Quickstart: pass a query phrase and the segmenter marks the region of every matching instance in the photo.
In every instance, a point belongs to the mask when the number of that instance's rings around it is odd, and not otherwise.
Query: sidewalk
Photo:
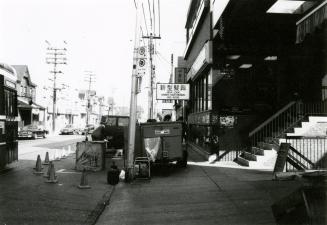
[[[0,175],[0,225],[62,225],[93,224],[102,211],[105,204],[109,202],[96,224],[100,225],[109,224],[192,224],[266,224],[275,224],[271,209],[271,205],[277,200],[287,195],[300,186],[300,181],[273,181],[271,172],[244,169],[230,162],[222,165],[218,163],[212,164],[205,162],[193,152],[189,152],[191,161],[186,168],[177,168],[173,165],[152,170],[152,179],[148,181],[136,180],[130,184],[121,182],[114,188],[106,183],[106,171],[88,173],[88,179],[91,189],[82,190],[77,188],[80,183],[81,173],[74,170],[75,160],[75,155],[54,163],[59,184],[47,184],[42,176],[33,175],[33,168],[36,160],[27,159],[21,159],[14,169]],[[43,160],[45,152],[55,150],[42,147],[35,147],[25,150],[36,155],[42,153]],[[47,171],[46,165],[42,171]],[[235,166],[233,168],[223,166]]]
[[[183,169],[171,167],[164,168],[165,175],[160,175],[158,171],[153,171],[153,178],[149,181],[137,180],[131,184],[119,183],[114,192],[109,204],[98,220],[97,225],[146,224],[183,224],[187,225],[196,224],[219,224],[223,225],[240,224],[259,224],[264,225],[275,224],[275,220],[272,213],[271,206],[275,201],[292,192],[301,185],[299,181],[273,181],[271,172],[253,170],[238,168],[233,168],[219,167],[218,164],[210,164],[202,162],[200,167],[197,162],[193,162],[187,168]]]
[[[36,160],[23,159],[21,158],[14,168],[7,172],[0,174],[0,225],[59,225],[92,224],[101,211],[105,201],[109,198],[112,190],[112,186],[108,185],[106,179],[106,172],[104,171],[93,173],[88,173],[88,182],[92,189],[78,189],[77,187],[80,183],[81,173],[74,170],[75,160],[74,153],[67,158],[54,162],[57,178],[59,182],[56,184],[50,184],[43,182],[47,179],[42,176],[34,175],[32,169],[35,165]],[[35,154],[42,153],[41,159],[43,160],[46,151],[54,151],[54,149],[50,149],[39,147],[36,147],[26,150]],[[47,166],[44,166],[43,171],[47,172]]]

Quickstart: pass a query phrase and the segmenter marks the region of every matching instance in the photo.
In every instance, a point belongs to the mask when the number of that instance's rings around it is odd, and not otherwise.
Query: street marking
[[[64,171],[67,169],[59,169],[61,170],[57,170],[56,173],[71,174],[79,174],[82,172],[72,171]]]

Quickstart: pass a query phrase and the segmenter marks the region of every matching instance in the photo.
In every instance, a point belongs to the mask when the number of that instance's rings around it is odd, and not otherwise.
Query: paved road
[[[85,137],[80,135],[56,135],[52,136],[47,136],[44,140],[43,138],[34,140],[19,140],[18,147],[18,158],[24,160],[36,160],[37,155],[40,154],[40,155],[43,160],[47,151],[48,151],[50,155],[50,157],[54,155],[56,150],[59,151],[69,146],[73,149],[76,142],[83,140],[84,140]]]

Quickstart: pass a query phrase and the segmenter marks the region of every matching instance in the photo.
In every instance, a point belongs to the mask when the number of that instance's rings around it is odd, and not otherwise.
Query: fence
[[[327,101],[325,100],[320,102],[309,102],[293,101],[288,104],[281,109],[272,116],[265,121],[259,126],[249,133],[249,137],[251,142],[251,146],[256,146],[259,142],[266,141],[270,141],[266,139],[268,138],[272,139],[277,138],[281,138],[286,133],[291,131],[290,129],[300,124],[303,120],[309,116],[327,116]]]
[[[304,169],[314,169],[327,168],[327,138],[321,137],[288,137],[285,142],[290,144],[291,147],[289,152],[288,159],[289,159],[286,164],[286,170],[288,171],[297,170],[301,168]],[[297,165],[293,166],[295,161]]]

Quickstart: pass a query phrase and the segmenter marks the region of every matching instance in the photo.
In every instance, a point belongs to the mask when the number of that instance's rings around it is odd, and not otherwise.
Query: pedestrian
[[[105,135],[105,126],[102,122],[99,127],[94,130],[91,135],[92,139],[92,141],[101,141],[105,140],[106,136]]]
[[[172,115],[168,114],[164,116],[163,121],[171,121],[171,116]]]

